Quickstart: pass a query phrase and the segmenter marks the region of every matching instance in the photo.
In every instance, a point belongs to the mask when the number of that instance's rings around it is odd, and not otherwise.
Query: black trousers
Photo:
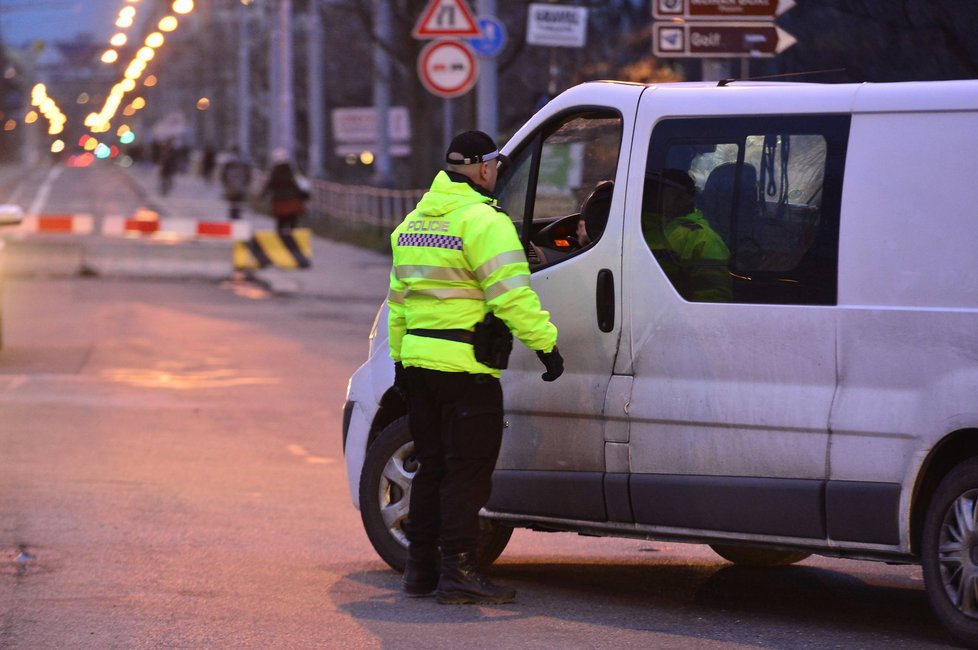
[[[405,368],[409,423],[420,467],[413,480],[409,516],[404,528],[410,543],[418,547],[439,545],[445,555],[475,551],[479,534],[479,510],[487,503],[491,489],[491,477],[499,452],[502,438],[503,418],[502,392],[499,380],[489,375],[444,372],[414,367]]]

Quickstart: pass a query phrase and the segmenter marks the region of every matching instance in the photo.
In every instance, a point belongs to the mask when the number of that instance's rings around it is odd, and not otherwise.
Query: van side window
[[[500,206],[516,221],[527,248],[527,255],[533,270],[561,262],[591,247],[601,238],[608,220],[622,136],[622,119],[617,113],[605,110],[593,110],[564,116],[547,125],[521,149],[513,153],[511,167],[499,182],[498,193]]]
[[[664,272],[682,297],[692,302],[728,302],[770,304],[836,304],[837,291],[838,239],[843,166],[849,127],[849,116],[777,116],[761,118],[722,118],[665,120],[654,128],[647,162],[642,207],[642,234]]]

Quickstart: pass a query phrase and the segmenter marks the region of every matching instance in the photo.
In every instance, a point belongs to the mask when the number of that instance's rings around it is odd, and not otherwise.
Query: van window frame
[[[524,250],[529,251],[531,247],[530,239],[535,212],[539,175],[544,142],[571,119],[576,117],[599,116],[603,119],[617,119],[619,123],[618,155],[615,164],[615,176],[618,176],[622,162],[622,151],[629,145],[625,141],[626,126],[624,116],[618,108],[605,105],[578,105],[556,113],[532,131],[508,156],[513,163],[501,182],[505,185],[513,169],[519,166],[515,163],[524,155],[531,155],[522,219],[515,222]],[[579,250],[566,257],[549,263],[531,267],[531,273],[559,264],[577,255],[584,250]],[[497,187],[497,197],[501,194]]]
[[[836,305],[838,298],[839,239],[845,161],[851,122],[850,113],[831,113],[827,114],[787,114],[664,118],[653,127],[646,162],[646,171],[664,168],[669,148],[679,145],[693,145],[735,143],[738,147],[736,163],[739,169],[744,164],[746,152],[743,145],[748,137],[771,134],[796,136],[809,135],[824,137],[826,145],[825,164],[818,231],[815,240],[794,268],[784,272],[753,272],[749,278],[733,274],[735,286],[732,304],[747,304]],[[796,285],[794,290],[779,290],[790,284]]]

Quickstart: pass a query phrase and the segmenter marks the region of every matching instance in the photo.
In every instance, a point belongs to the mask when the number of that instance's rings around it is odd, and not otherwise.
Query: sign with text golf
[[[773,57],[796,43],[796,39],[773,23],[692,22],[684,23],[663,22],[654,24],[654,54],[659,57],[701,57],[710,58],[753,57],[768,58]]]

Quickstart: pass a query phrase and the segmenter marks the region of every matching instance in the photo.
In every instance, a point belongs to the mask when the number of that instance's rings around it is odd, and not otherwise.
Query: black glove
[[[395,362],[394,367],[394,387],[403,393],[406,391],[407,386],[407,382],[404,368],[401,362]]]
[[[544,382],[552,382],[562,375],[564,368],[563,359],[555,345],[551,352],[547,353],[541,351],[537,351],[537,356],[546,367],[546,371],[541,376]]]

